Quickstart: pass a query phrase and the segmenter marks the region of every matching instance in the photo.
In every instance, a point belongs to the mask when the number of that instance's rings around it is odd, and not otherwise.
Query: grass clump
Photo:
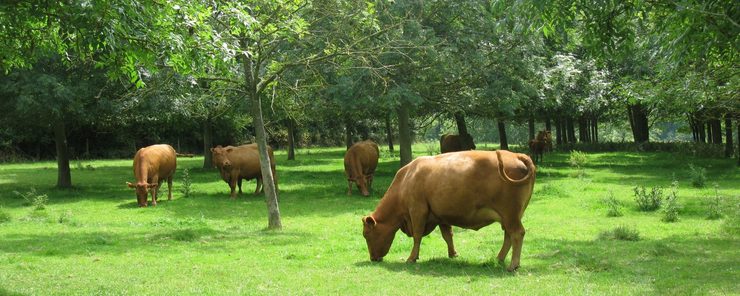
[[[719,185],[715,183],[714,186],[715,192],[715,196],[711,197],[708,205],[708,212],[707,219],[714,220],[722,218],[722,210],[721,208],[722,198],[719,194]]]
[[[671,191],[668,195],[665,201],[665,206],[663,210],[664,215],[661,220],[670,223],[678,221],[678,215],[682,207],[677,200],[678,181],[672,181]]]
[[[587,157],[586,153],[577,150],[573,150],[572,152],[571,150],[568,160],[569,164],[574,167],[578,168],[582,168],[587,162]]]
[[[183,170],[182,177],[182,184],[180,187],[181,192],[185,198],[190,197],[190,196],[192,192],[192,180],[190,174],[190,170],[187,168]]]
[[[693,164],[689,164],[690,175],[691,181],[693,186],[697,188],[702,188],[704,187],[707,180],[706,173],[706,169],[702,167],[694,166]]]
[[[640,237],[639,233],[636,229],[632,229],[626,226],[619,226],[611,230],[604,231],[599,234],[599,239],[604,240],[612,240],[633,241],[639,241]]]
[[[191,229],[180,229],[182,230],[177,230],[173,232],[172,232],[171,236],[173,240],[185,242],[190,242],[198,240],[200,238],[200,234]]]
[[[648,192],[644,186],[635,186],[633,189],[635,197],[635,200],[640,211],[653,211],[657,210],[661,206],[663,199],[663,189],[657,186],[653,188]]]
[[[48,201],[48,196],[45,194],[39,194],[33,186],[28,192],[22,193],[14,190],[14,194],[21,197],[29,204],[33,206],[35,210],[42,210],[46,208],[46,204]]]
[[[609,191],[607,198],[604,201],[607,207],[607,217],[620,217],[624,215],[621,211],[621,205],[619,201],[615,198],[613,192]]]
[[[11,218],[10,214],[5,211],[1,208],[0,209],[0,224],[3,223],[8,222],[12,219]]]

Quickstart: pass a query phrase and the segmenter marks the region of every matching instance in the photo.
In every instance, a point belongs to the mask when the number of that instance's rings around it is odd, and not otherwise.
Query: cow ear
[[[364,224],[370,227],[374,227],[377,223],[375,219],[371,216],[365,216],[367,217],[363,217],[363,220],[362,218]]]
[[[130,182],[126,182],[127,186],[130,188],[135,188],[135,185]]]

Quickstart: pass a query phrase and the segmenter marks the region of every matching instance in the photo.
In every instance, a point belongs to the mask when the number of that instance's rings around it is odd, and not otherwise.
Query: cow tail
[[[505,171],[503,162],[500,151],[498,149],[496,152],[498,160],[499,171],[501,178],[508,182],[512,184],[521,184],[528,181],[531,177],[532,178],[536,170],[535,166],[531,159],[531,158],[517,154],[517,158],[523,162],[527,167],[528,172],[526,176],[518,180],[514,180],[507,175]]]

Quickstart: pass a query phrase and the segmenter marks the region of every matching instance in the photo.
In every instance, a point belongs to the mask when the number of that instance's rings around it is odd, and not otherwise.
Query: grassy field
[[[264,197],[251,195],[255,182],[244,183],[245,193],[230,201],[228,188],[215,171],[201,170],[202,158],[179,159],[173,201],[162,200],[157,207],[137,208],[134,192],[124,182],[133,180],[131,160],[101,160],[73,162],[73,190],[55,190],[55,162],[0,164],[0,295],[221,295],[226,294],[271,295],[485,295],[497,294],[546,295],[594,294],[599,295],[659,294],[720,295],[740,293],[740,239],[737,208],[740,201],[740,171],[733,160],[691,158],[663,153],[589,153],[582,171],[569,166],[567,153],[548,154],[539,169],[534,194],[523,221],[526,231],[520,271],[511,274],[494,261],[504,236],[498,224],[476,231],[454,228],[458,258],[450,260],[438,229],[423,240],[418,264],[403,263],[411,250],[412,240],[399,231],[385,262],[370,263],[360,218],[373,210],[398,169],[397,160],[383,152],[371,197],[347,196],[342,163],[344,148],[300,150],[295,161],[286,161],[284,150],[277,153],[283,231],[266,231],[267,219]],[[676,223],[661,222],[662,212],[638,212],[633,193],[634,185],[663,186],[666,194],[674,177],[679,183],[677,199],[683,208]],[[33,188],[49,197],[45,209],[39,210],[13,191],[24,193]],[[620,226],[639,232],[638,241],[607,239],[599,236]],[[706,168],[707,187],[698,189],[692,187],[689,162]],[[706,219],[716,191],[712,184],[717,182],[724,218],[713,220]],[[182,187],[182,170],[190,168],[193,195],[185,199],[178,190]],[[606,197],[611,193],[621,206],[622,217],[607,217]],[[427,154],[428,144],[415,145],[415,156]]]

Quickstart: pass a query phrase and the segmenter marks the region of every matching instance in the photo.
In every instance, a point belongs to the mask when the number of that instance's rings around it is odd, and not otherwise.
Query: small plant
[[[440,150],[439,143],[437,142],[431,141],[424,143],[424,147],[427,153],[427,155],[433,156],[434,155],[439,154],[439,148]]]
[[[8,222],[11,220],[11,216],[1,208],[0,209],[0,224],[3,223]]]
[[[697,188],[702,188],[704,187],[707,180],[706,173],[706,169],[702,167],[694,166],[693,164],[689,164],[690,176],[692,181],[692,185]]]
[[[722,213],[721,206],[722,198],[719,194],[719,186],[716,182],[714,185],[715,192],[715,196],[709,200],[708,213],[707,219],[712,220],[714,220],[722,218]]]
[[[70,222],[72,222],[72,212],[68,210],[65,212],[64,212],[58,217],[57,222],[60,224],[75,224]]]
[[[32,187],[28,192],[22,193],[14,190],[14,194],[23,198],[29,204],[33,206],[35,210],[42,210],[46,208],[46,204],[48,201],[48,196],[45,194],[41,194],[37,193],[36,189]]]
[[[574,150],[570,153],[568,161],[570,165],[579,169],[583,167],[587,162],[587,157],[586,153],[580,151]]]
[[[613,192],[609,191],[608,196],[605,200],[605,203],[607,207],[607,217],[618,217],[623,216],[622,212],[621,211],[621,206],[619,202],[614,196]]]
[[[673,180],[671,187],[671,191],[668,195],[665,201],[665,206],[663,210],[664,215],[662,221],[670,223],[678,221],[678,215],[682,207],[678,203],[677,198],[678,182]]]
[[[639,233],[636,229],[632,229],[626,226],[618,226],[616,228],[599,233],[599,239],[606,240],[613,240],[634,241],[639,241],[640,239]]]
[[[190,197],[190,196],[192,192],[192,187],[191,189],[192,183],[191,177],[188,169],[187,168],[183,170],[182,183],[181,189],[180,189],[182,193],[184,198]]]
[[[663,191],[661,187],[653,187],[650,192],[647,192],[644,186],[637,186],[632,190],[634,190],[635,200],[640,211],[654,211],[661,207],[663,196]]]

